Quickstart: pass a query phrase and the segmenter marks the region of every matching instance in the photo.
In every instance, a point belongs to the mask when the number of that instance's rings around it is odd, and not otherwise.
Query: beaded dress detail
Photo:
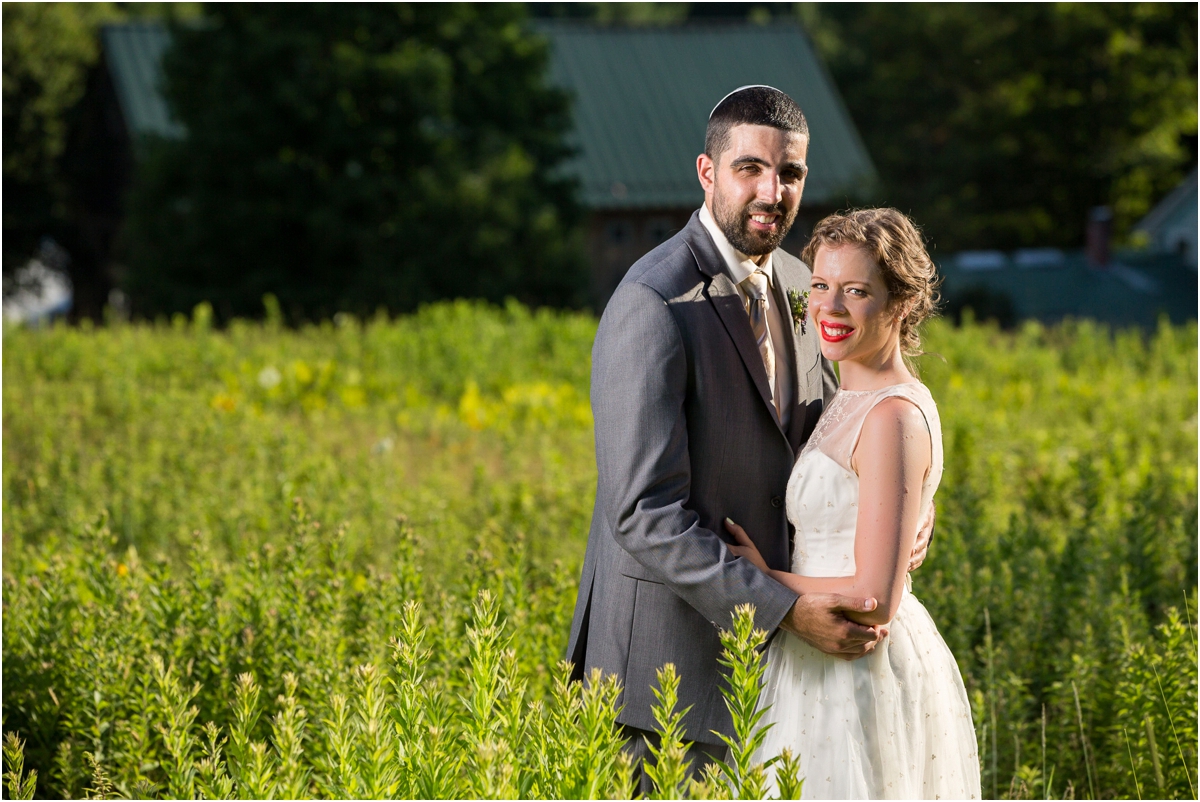
[[[907,588],[886,637],[868,656],[849,662],[825,654],[787,632],[779,632],[770,644],[760,707],[770,706],[760,726],[772,725],[756,758],[767,759],[788,748],[800,758],[801,775],[805,777],[802,799],[979,798],[981,791],[976,739],[966,692],[957,664],[925,608]],[[797,459],[786,491],[787,515],[796,529],[791,572],[812,577],[850,576],[855,573],[854,549],[860,484],[850,462],[869,411],[885,398],[901,397],[922,411],[931,437],[932,465],[921,490],[921,508],[930,506],[942,474],[943,457],[940,421],[934,400],[922,383],[907,383],[869,391],[838,391]]]

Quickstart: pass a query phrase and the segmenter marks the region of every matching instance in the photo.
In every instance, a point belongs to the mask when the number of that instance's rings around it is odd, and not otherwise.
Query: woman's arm
[[[731,550],[752,560],[772,577],[801,595],[808,593],[835,593],[876,599],[879,604],[873,611],[862,613],[847,613],[847,618],[868,625],[886,624],[893,618],[902,598],[904,578],[921,519],[921,488],[932,462],[931,438],[923,414],[915,405],[903,399],[894,397],[883,400],[869,412],[851,462],[859,477],[859,501],[855,545],[856,574],[842,577],[809,577],[768,569],[757,554],[744,530],[731,522],[726,525],[739,541]]]

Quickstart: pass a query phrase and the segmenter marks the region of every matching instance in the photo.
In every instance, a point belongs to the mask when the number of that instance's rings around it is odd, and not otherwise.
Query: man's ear
[[[696,167],[699,181],[703,190],[707,195],[712,192],[715,181],[715,174],[716,166],[713,160],[707,154],[703,153],[697,157]]]

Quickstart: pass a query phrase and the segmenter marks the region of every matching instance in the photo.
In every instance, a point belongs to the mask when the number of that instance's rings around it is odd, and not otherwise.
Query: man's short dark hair
[[[805,136],[809,135],[808,125],[803,113],[795,101],[782,91],[767,86],[754,86],[735,92],[723,99],[713,111],[707,125],[705,141],[705,153],[716,163],[729,144],[730,132],[733,127],[744,124],[768,126]]]

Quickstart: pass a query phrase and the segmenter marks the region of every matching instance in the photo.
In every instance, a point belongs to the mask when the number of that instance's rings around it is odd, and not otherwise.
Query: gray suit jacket
[[[688,739],[719,744],[713,730],[731,735],[731,720],[720,691],[718,627],[729,629],[736,605],[754,603],[757,626],[772,633],[798,597],[727,550],[722,518],[729,516],[747,529],[770,566],[786,570],[790,564],[790,531],[783,500],[794,457],[811,432],[837,381],[829,363],[821,357],[813,324],[803,336],[788,327],[788,353],[776,356],[793,360],[796,385],[789,427],[783,431],[770,404],[768,379],[741,298],[697,212],[683,230],[632,266],[604,310],[593,349],[592,390],[598,477],[597,495],[568,649],[577,677],[597,667],[624,680],[622,723],[653,730],[655,670],[671,661],[680,673],[679,707],[693,707],[684,720]],[[786,289],[808,290],[812,274],[802,262],[778,249],[774,254],[775,299],[790,322]]]

